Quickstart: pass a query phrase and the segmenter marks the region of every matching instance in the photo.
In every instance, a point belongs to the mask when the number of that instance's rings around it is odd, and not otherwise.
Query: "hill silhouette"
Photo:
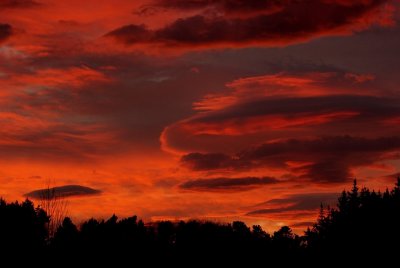
[[[42,208],[37,207],[30,201],[7,203],[4,199],[0,199],[0,230],[1,246],[0,250],[3,260],[15,255],[22,256],[36,256],[30,259],[30,264],[40,260],[48,260],[40,264],[54,264],[58,260],[63,260],[64,264],[83,263],[100,264],[110,261],[115,264],[119,263],[135,265],[144,262],[148,264],[159,263],[177,265],[201,264],[208,267],[211,263],[236,264],[244,262],[248,265],[255,265],[259,263],[267,263],[321,265],[321,259],[325,262],[329,259],[329,264],[356,261],[387,260],[394,257],[400,248],[400,177],[393,189],[380,192],[358,187],[355,180],[351,191],[343,191],[335,208],[321,207],[320,215],[314,225],[301,236],[294,234],[289,226],[284,226],[272,234],[266,233],[259,224],[251,227],[240,221],[225,224],[207,221],[194,220],[174,222],[168,221],[146,224],[136,216],[120,219],[115,215],[106,220],[88,219],[78,227],[67,216],[53,235],[49,238],[47,227],[51,219]],[[14,258],[14,262],[28,259]]]

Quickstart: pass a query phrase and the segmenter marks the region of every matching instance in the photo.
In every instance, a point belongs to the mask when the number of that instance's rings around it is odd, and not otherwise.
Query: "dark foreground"
[[[363,188],[359,190],[355,182],[352,190],[341,194],[336,208],[325,208],[325,213],[321,213],[313,227],[300,236],[293,234],[290,228],[286,226],[270,235],[259,226],[248,227],[242,222],[235,222],[228,224],[198,221],[176,222],[165,221],[147,225],[135,216],[119,220],[115,215],[104,222],[93,219],[86,221],[78,228],[69,218],[65,218],[52,237],[49,236],[50,219],[44,210],[35,207],[31,201],[8,203],[4,200],[0,200],[0,260],[4,263],[11,261],[12,267],[22,263],[45,266],[65,266],[98,265],[107,264],[132,267],[155,264],[182,266],[189,267],[206,266],[243,264],[247,266],[267,267],[274,263],[328,267],[335,265],[345,266],[351,262],[362,264],[375,262],[379,263],[390,262],[397,268],[400,247],[400,178],[395,187],[382,193]]]

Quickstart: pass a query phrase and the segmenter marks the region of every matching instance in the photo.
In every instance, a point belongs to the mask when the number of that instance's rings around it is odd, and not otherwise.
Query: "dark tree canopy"
[[[238,221],[228,224],[195,220],[174,222],[166,221],[145,224],[135,216],[120,219],[114,214],[107,220],[90,219],[76,226],[70,218],[65,218],[53,237],[49,238],[47,229],[49,218],[43,210],[35,207],[31,201],[8,203],[1,198],[0,202],[0,228],[1,250],[3,257],[11,257],[7,252],[36,256],[33,260],[39,261],[38,255],[48,260],[62,260],[66,263],[72,263],[78,260],[102,265],[105,261],[139,263],[144,261],[149,264],[161,261],[165,264],[185,265],[189,262],[199,264],[214,261],[226,264],[234,264],[244,261],[248,264],[271,262],[288,263],[318,264],[320,260],[330,259],[330,264],[344,260],[367,261],[356,256],[366,256],[382,260],[388,259],[400,249],[400,177],[394,188],[383,192],[377,192],[364,188],[360,189],[355,181],[351,190],[342,192],[338,199],[337,208],[322,208],[316,223],[301,236],[294,234],[290,227],[284,226],[270,235],[258,225],[248,227],[244,222]]]

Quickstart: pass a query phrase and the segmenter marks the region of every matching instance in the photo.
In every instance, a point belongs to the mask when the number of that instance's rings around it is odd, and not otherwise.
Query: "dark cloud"
[[[326,183],[338,183],[351,180],[354,177],[350,169],[352,165],[356,166],[356,164],[353,164],[351,160],[347,161],[347,158],[345,158],[347,162],[339,157],[329,157],[331,158],[326,160],[322,160],[297,168],[293,168],[292,171],[299,171],[303,174],[298,177],[308,179],[310,178],[314,181]],[[367,163],[372,163],[375,161],[368,159]],[[364,159],[361,161],[365,161]]]
[[[192,153],[182,156],[181,161],[180,161],[182,165],[194,170],[200,171],[203,170],[229,169],[233,168],[236,169],[240,167],[245,167],[247,163],[245,163],[239,159],[236,159],[225,154],[219,153],[211,153],[207,154],[197,153]]]
[[[4,24],[0,23],[0,43],[1,43],[6,40],[13,34],[13,30],[12,26],[8,24]]]
[[[42,199],[48,197],[46,196],[54,197],[52,196],[59,197],[66,197],[83,196],[96,195],[101,193],[101,191],[87,187],[79,185],[64,185],[66,186],[61,186],[47,189],[43,189],[35,190],[24,195],[26,197],[36,199]]]
[[[259,186],[274,184],[280,182],[276,179],[271,177],[254,177],[232,178],[226,178],[220,177],[222,178],[199,179],[187,181],[179,186],[181,189],[199,191],[244,191],[249,190],[255,187],[261,187]]]
[[[263,167],[279,167],[289,169],[296,175],[298,179],[310,179],[317,182],[329,183],[342,182],[350,179],[352,175],[350,171],[352,167],[365,166],[378,162],[386,158],[385,153],[394,152],[400,150],[400,137],[367,138],[347,136],[336,136],[334,137],[325,137],[307,140],[293,139],[264,144],[244,150],[236,155],[232,156],[221,154],[193,153],[185,155],[181,158],[181,163],[185,166],[195,170],[242,169],[247,169]],[[291,167],[287,164],[289,161],[306,163],[295,167]]]
[[[165,126],[187,115],[191,111],[193,98],[200,98],[208,88],[215,88],[232,79],[236,74],[212,65],[197,75],[193,75],[188,71],[194,65],[191,60],[183,59],[179,62],[129,53],[125,54],[114,53],[105,55],[74,50],[66,51],[55,50],[46,55],[19,58],[18,61],[11,61],[0,52],[0,62],[7,62],[7,75],[2,77],[4,70],[0,71],[0,87],[5,91],[7,86],[10,93],[1,104],[2,110],[15,114],[16,119],[6,123],[0,131],[0,137],[4,140],[10,140],[9,144],[0,145],[0,155],[15,158],[31,158],[35,161],[46,160],[80,161],[84,158],[103,158],[118,153],[135,152],[141,149],[159,151],[159,136]],[[76,71],[91,72],[94,76],[75,76]],[[42,124],[33,127],[35,121],[50,122],[49,126]],[[192,91],[186,91],[186,84],[192,84]],[[22,76],[29,78],[19,82]],[[46,81],[58,81],[50,85]],[[98,77],[102,80],[87,79]],[[169,80],[159,79],[170,76]],[[167,109],[168,113],[160,112]],[[16,85],[8,83],[15,81]],[[10,130],[10,125],[16,125]]]
[[[148,29],[143,25],[127,25],[106,34],[125,44],[153,43],[167,45],[200,46],[207,45],[242,46],[262,44],[277,45],[288,44],[306,40],[315,37],[332,34],[347,33],[360,28],[365,28],[367,23],[380,23],[379,7],[389,1],[385,0],[357,1],[345,1],[341,0],[331,1],[307,0],[297,1],[247,1],[239,0],[233,1],[158,1],[154,4],[142,8],[142,13],[156,13],[157,8],[167,9],[191,9],[200,11],[195,16],[180,18],[170,24],[155,30]]]
[[[63,26],[72,27],[77,27],[82,25],[81,23],[75,20],[59,20],[58,23]]]
[[[339,136],[335,137],[325,137],[317,139],[307,140],[290,139],[285,141],[270,143],[266,144],[244,151],[240,154],[240,158],[246,159],[257,160],[265,158],[267,159],[271,157],[289,153],[295,155],[300,155],[304,157],[308,154],[316,154],[320,156],[326,155],[335,155],[345,157],[355,153],[365,154],[371,152],[384,152],[400,148],[400,137],[387,137],[368,139],[369,138],[346,136]]]
[[[214,103],[223,103],[224,98],[234,98],[234,103],[212,110],[199,113],[187,119],[178,122],[167,127],[162,134],[162,141],[165,148],[171,147],[177,151],[188,152],[227,152],[232,153],[248,146],[248,142],[250,139],[254,145],[270,140],[303,136],[331,136],[347,134],[354,136],[396,136],[399,130],[399,125],[389,121],[400,116],[400,104],[398,96],[385,97],[366,95],[337,95],[309,96],[311,97],[278,95],[254,97],[238,96],[233,94],[214,99]],[[295,86],[299,91],[311,87],[310,85]],[[255,90],[246,89],[245,93],[257,95]],[[264,90],[275,91],[271,86],[265,86]],[[329,94],[332,89],[326,88],[324,94]],[[378,128],[370,128],[373,124],[381,126]],[[285,83],[283,77],[281,83]]]
[[[150,41],[151,37],[151,33],[147,28],[145,25],[126,25],[111,32],[106,35],[108,36],[112,36],[119,40],[123,40],[126,44],[132,43],[136,43],[141,42]]]
[[[332,95],[330,96],[300,97],[280,97],[280,99],[268,97],[261,99],[251,100],[217,111],[204,114],[193,119],[194,123],[199,122],[203,123],[214,122],[222,122],[229,119],[238,119],[256,116],[275,115],[283,114],[288,118],[293,118],[297,115],[317,115],[326,112],[355,111],[362,113],[356,120],[363,119],[367,116],[369,118],[395,116],[400,114],[400,106],[397,99],[372,96],[342,95]]]
[[[29,8],[36,7],[41,5],[39,2],[31,0],[1,0],[0,3],[0,9],[3,8]]]
[[[228,12],[237,11],[245,12],[248,11],[257,11],[261,10],[265,11],[272,10],[283,7],[288,4],[288,1],[260,1],[238,0],[174,0],[160,0],[158,1],[154,1],[153,5],[144,6],[144,8],[151,6],[155,8],[157,7],[162,8],[172,9],[189,10],[193,10],[205,8],[215,8],[223,10]]]
[[[254,210],[246,214],[249,215],[255,215],[272,214],[288,212],[297,211],[314,211],[320,208],[321,203],[325,206],[331,206],[335,205],[337,201],[338,195],[337,193],[309,193],[305,194],[301,194],[291,195],[285,198],[273,199],[263,203],[256,205],[259,209]]]
[[[290,226],[296,228],[302,228],[303,230],[307,228],[308,227],[312,226],[316,223],[314,222],[309,221],[305,222],[299,222],[291,224]]]

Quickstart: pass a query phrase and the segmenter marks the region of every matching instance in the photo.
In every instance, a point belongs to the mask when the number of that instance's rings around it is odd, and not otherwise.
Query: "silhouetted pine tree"
[[[206,265],[217,260],[223,265],[234,265],[243,261],[253,265],[265,262],[279,262],[282,266],[289,262],[320,265],[327,263],[331,266],[336,260],[340,264],[350,261],[367,261],[373,258],[383,260],[396,257],[400,248],[400,176],[393,189],[382,192],[371,191],[365,187],[359,188],[355,179],[351,191],[343,191],[339,198],[336,208],[325,208],[321,205],[319,215],[313,227],[308,229],[303,237],[294,234],[290,227],[283,226],[271,236],[258,225],[254,225],[251,230],[244,222],[236,221],[231,224],[192,220],[179,222],[163,221],[146,225],[135,216],[119,220],[115,214],[107,220],[88,219],[77,228],[70,218],[65,218],[52,239],[47,241],[47,225],[49,218],[43,210],[35,207],[31,201],[8,203],[0,198],[0,257],[4,260],[16,252],[22,256],[33,254],[41,257],[28,259],[40,261],[50,256],[69,264],[84,260],[99,265],[112,261],[114,265],[128,263],[133,267],[138,261],[153,264],[160,261],[165,265],[194,263]],[[47,264],[55,264],[49,260]]]

